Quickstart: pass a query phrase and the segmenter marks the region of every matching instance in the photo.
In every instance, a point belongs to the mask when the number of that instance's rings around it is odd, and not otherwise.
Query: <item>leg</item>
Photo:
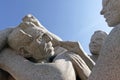
[[[12,75],[16,80],[75,80],[75,75],[74,70],[72,65],[69,61],[65,61],[61,60],[60,62],[50,63],[42,64],[40,63],[36,64],[31,62],[20,56],[16,54],[15,53],[15,52],[10,49],[6,49],[2,51],[0,55],[0,68],[6,71]]]

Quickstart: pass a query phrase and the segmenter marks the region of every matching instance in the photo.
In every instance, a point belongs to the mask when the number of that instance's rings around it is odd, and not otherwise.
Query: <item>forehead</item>
[[[111,5],[112,6],[113,5],[117,6],[115,5],[120,5],[120,0],[102,0],[102,4],[103,6],[107,6],[109,2]]]
[[[102,0],[102,5],[104,6],[108,5],[106,4],[111,0]]]
[[[94,33],[91,38],[91,40],[101,39],[105,38],[105,34],[104,34],[100,32],[96,32],[98,33]]]
[[[91,42],[92,41],[99,39],[103,39],[103,36],[94,36],[91,38]]]

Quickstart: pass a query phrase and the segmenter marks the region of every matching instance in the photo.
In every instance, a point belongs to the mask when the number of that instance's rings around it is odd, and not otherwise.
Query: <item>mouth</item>
[[[109,16],[105,17],[107,16],[104,16],[106,22],[108,22],[109,18]]]
[[[110,17],[106,17],[108,18],[105,18],[105,21],[108,23],[110,23]]]
[[[104,21],[108,21],[109,17],[110,19],[110,14],[104,14],[104,18],[107,20]]]

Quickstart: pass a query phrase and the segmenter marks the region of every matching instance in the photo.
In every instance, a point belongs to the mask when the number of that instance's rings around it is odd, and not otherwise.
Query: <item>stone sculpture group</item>
[[[46,29],[35,17],[30,14],[29,14],[24,17],[23,18],[21,23],[17,26],[13,28],[10,28],[0,31],[0,80],[120,80],[120,75],[119,77],[120,69],[120,43],[119,45],[120,39],[120,24],[119,26],[120,20],[120,12],[119,8],[120,6],[120,0],[103,0],[103,8],[101,12],[102,16],[103,14],[106,19],[107,24],[112,27],[115,26],[112,31],[108,35],[106,32],[99,30],[94,32],[94,33],[91,38],[89,46],[90,52],[93,54],[89,56],[85,53],[79,42],[68,41],[64,41],[60,38]]]

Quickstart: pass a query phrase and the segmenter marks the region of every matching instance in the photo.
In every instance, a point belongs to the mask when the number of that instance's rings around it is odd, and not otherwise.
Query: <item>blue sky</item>
[[[109,33],[111,29],[111,28],[108,27],[104,20],[103,15],[102,17],[99,13],[102,7],[102,0],[0,0],[0,30],[2,30],[9,27],[14,27],[18,25],[21,21],[22,17],[23,17],[27,14],[32,14],[36,17],[37,17],[40,22],[49,30],[63,39],[63,40],[78,41],[80,42],[84,50],[89,54],[89,49],[88,45],[90,41],[91,35],[97,30],[101,30],[105,31]]]

